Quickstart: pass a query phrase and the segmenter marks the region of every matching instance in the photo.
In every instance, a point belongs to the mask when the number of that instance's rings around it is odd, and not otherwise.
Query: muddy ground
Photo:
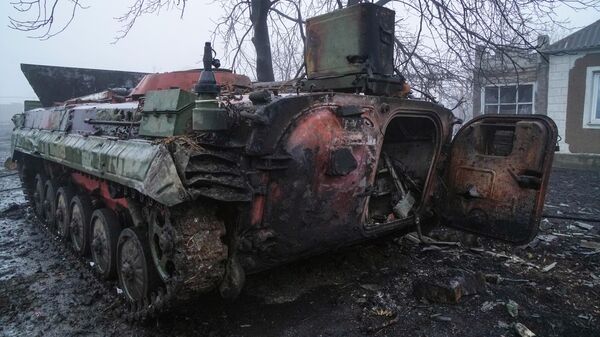
[[[470,240],[460,247],[420,245],[404,238],[389,238],[324,255],[249,277],[243,295],[233,303],[222,302],[215,294],[199,297],[144,325],[127,323],[120,317],[115,283],[106,285],[98,282],[84,263],[70,256],[60,243],[47,239],[19,190],[0,191],[0,335],[15,336],[366,336],[517,336],[513,324],[522,323],[538,336],[600,336],[600,252],[584,247],[600,243],[600,223],[550,219],[543,220],[539,237],[526,247],[514,247],[482,240],[480,248]],[[575,213],[591,218],[600,218],[600,172],[553,170],[545,211],[549,214],[567,215]],[[413,293],[413,282],[421,277],[445,272],[452,268],[489,274],[485,289],[477,294],[463,297],[459,304],[435,304],[417,299]],[[0,160],[4,163],[9,145],[8,126],[0,126]],[[0,177],[0,190],[19,186],[16,176]],[[450,231],[437,231],[431,236],[450,241],[463,238]],[[511,300],[519,305],[516,317],[510,315],[506,305]],[[0,168],[0,176],[11,173]]]

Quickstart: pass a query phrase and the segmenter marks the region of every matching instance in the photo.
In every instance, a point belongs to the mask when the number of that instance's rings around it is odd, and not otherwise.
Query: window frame
[[[586,79],[585,96],[584,105],[583,128],[594,129],[600,129],[600,118],[595,117],[598,101],[598,96],[600,96],[600,66],[591,66],[586,68]]]
[[[519,104],[531,104],[532,108],[530,115],[535,114],[535,103],[537,88],[537,82],[515,82],[511,83],[494,84],[486,85],[481,87],[480,100],[480,114],[485,116],[485,109],[486,105],[497,105],[498,107],[497,112],[494,114],[499,114],[501,104],[502,105],[516,105],[514,115],[518,115],[518,108]],[[515,103],[500,103],[500,95],[498,92],[498,103],[494,104],[485,104],[485,89],[491,87],[501,88],[504,87],[515,87],[516,92],[515,99]],[[531,102],[518,102],[518,92],[519,86],[524,86],[527,85],[532,85],[532,95]]]

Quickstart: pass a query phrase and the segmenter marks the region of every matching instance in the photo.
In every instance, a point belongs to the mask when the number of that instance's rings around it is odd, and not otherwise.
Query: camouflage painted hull
[[[160,203],[170,207],[190,199],[179,177],[173,160],[165,145],[146,140],[122,140],[96,136],[87,136],[59,132],[52,130],[18,129],[13,132],[12,141],[14,151],[30,155],[62,165],[69,168],[130,187]]]

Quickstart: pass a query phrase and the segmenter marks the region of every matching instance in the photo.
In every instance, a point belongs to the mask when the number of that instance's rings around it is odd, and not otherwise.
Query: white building
[[[548,38],[542,35],[538,40],[538,46],[542,48],[542,55],[507,51],[495,53],[480,50],[477,56],[483,66],[474,73],[474,92],[473,105],[474,115],[499,113],[504,114],[545,114],[552,118],[558,126],[560,139],[560,152],[567,153],[591,155],[579,160],[592,161],[592,167],[600,165],[600,99],[600,20],[548,46]]]
[[[548,84],[547,115],[554,119],[558,127],[561,138],[561,152],[600,154],[600,19],[594,23],[548,46],[545,51],[548,56]]]

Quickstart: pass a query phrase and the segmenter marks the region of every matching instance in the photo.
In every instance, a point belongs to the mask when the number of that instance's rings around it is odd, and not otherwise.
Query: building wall
[[[526,83],[534,83],[534,109],[535,113],[545,113],[538,110],[542,109],[539,106],[538,99],[540,91],[538,87],[538,74],[535,68],[530,68],[519,73],[518,76],[513,73],[505,73],[501,74],[487,73],[486,76],[481,75],[476,77],[473,86],[473,116],[477,116],[483,114],[482,107],[482,89],[487,86],[494,85],[513,85],[519,83],[525,84]]]
[[[482,107],[482,89],[487,86],[494,85],[510,85],[530,83],[534,83],[534,113],[539,114],[546,114],[547,102],[547,84],[548,62],[543,57],[536,55],[526,55],[513,59],[520,65],[517,67],[513,66],[510,60],[505,59],[501,61],[491,62],[487,60],[484,55],[478,54],[477,60],[483,59],[481,69],[474,70],[473,87],[473,117],[483,114]],[[518,74],[514,70],[518,69]]]
[[[570,153],[589,153],[600,154],[600,128],[590,128],[587,124],[587,120],[584,124],[584,114],[587,72],[587,68],[600,66],[600,50],[595,53],[591,52],[577,59],[569,72],[568,89],[569,93],[566,106],[566,134],[566,141],[569,146]]]
[[[566,137],[567,104],[569,92],[569,74],[577,59],[581,58],[585,54],[575,53],[576,54],[556,55],[550,55],[549,58],[547,102],[547,115],[553,119],[557,125],[559,132],[560,139],[559,143],[561,152],[570,152]]]
[[[600,129],[584,128],[583,125],[587,67],[600,66],[600,50],[581,52],[572,52],[554,55],[550,55],[546,58],[538,57],[537,61],[531,58],[525,62],[517,77],[514,71],[507,69],[500,71],[493,66],[483,67],[485,69],[474,71],[473,92],[473,116],[482,115],[481,98],[482,88],[488,85],[502,85],[519,83],[535,83],[534,90],[534,113],[548,115],[558,124],[560,152],[567,153],[579,153],[600,154]]]
[[[548,90],[549,68],[549,64],[548,59],[542,56],[538,56],[539,61],[537,65],[537,80],[535,88],[535,99],[534,97],[535,113],[540,114],[548,115]]]

